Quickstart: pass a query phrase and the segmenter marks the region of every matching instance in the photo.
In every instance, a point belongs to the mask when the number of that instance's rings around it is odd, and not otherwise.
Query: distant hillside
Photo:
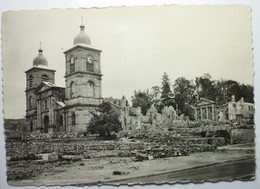
[[[5,130],[21,131],[26,131],[26,119],[4,119],[4,126]]]

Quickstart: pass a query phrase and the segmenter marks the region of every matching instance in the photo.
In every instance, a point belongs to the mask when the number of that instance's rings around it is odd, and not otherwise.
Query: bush
[[[217,130],[214,134],[215,137],[224,137],[225,139],[225,143],[230,143],[230,138],[231,140],[230,133],[226,130]]]
[[[122,130],[121,124],[119,120],[119,113],[117,113],[116,109],[112,108],[112,106],[108,103],[104,102],[106,103],[101,104],[99,108],[96,113],[92,113],[92,118],[90,121],[89,126],[87,132],[91,134],[98,134],[101,136],[109,136],[113,133],[111,132],[117,133],[121,130]]]

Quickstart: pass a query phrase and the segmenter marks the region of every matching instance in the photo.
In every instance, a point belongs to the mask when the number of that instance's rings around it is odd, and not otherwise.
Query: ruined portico
[[[215,120],[216,118],[215,114],[216,110],[216,106],[215,102],[204,98],[200,98],[200,99],[195,105],[191,106],[195,111],[195,120]]]

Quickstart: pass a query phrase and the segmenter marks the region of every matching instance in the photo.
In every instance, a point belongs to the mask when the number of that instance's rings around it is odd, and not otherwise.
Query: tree
[[[197,93],[199,96],[200,97],[207,98],[207,99],[215,101],[216,100],[216,96],[215,83],[212,79],[211,75],[207,73],[200,77],[196,77],[196,81],[195,79]]]
[[[151,95],[149,94],[149,90],[144,91],[140,91],[141,90],[137,91],[134,91],[134,96],[132,96],[132,107],[141,107],[141,111],[143,115],[146,115],[147,110],[150,108],[153,102],[152,101]]]
[[[223,80],[223,79],[221,80],[216,82],[215,88],[216,90],[216,103],[219,104],[224,104],[230,101],[233,94],[236,98],[240,98],[239,91],[240,85],[236,81],[230,80]]]
[[[160,106],[161,101],[160,96],[161,93],[160,88],[159,86],[155,86],[151,88],[150,97],[151,95],[151,100],[154,105],[154,106],[158,111]]]
[[[92,117],[89,123],[89,125],[87,131],[89,133],[94,134],[98,134],[101,136],[107,136],[111,135],[112,132],[118,133],[121,129],[122,130],[121,124],[119,120],[119,114],[109,103],[105,102],[101,104],[95,113],[92,113]]]
[[[242,97],[244,97],[245,102],[255,103],[254,102],[254,90],[253,86],[249,85],[246,85],[242,84],[241,86],[240,84],[239,95],[241,95],[237,98],[240,98],[236,100],[238,100]]]
[[[219,80],[221,81],[217,81],[215,86],[216,92],[217,105],[218,104],[223,104],[228,102],[232,100],[231,99],[232,95],[234,95],[237,101],[241,99],[242,96],[246,102],[250,102],[252,103],[254,102],[253,97],[253,87],[249,85],[243,85],[245,84],[240,85],[238,82],[231,80]]]
[[[189,117],[190,120],[195,120],[195,115],[194,117],[195,111],[189,104],[185,104],[184,108],[183,109],[183,114]]]
[[[179,114],[184,113],[184,111],[186,104],[192,101],[194,94],[194,87],[192,82],[183,77],[180,77],[176,79],[174,84],[173,87],[175,103],[178,104],[178,108]]]
[[[161,102],[162,108],[166,106],[170,106],[173,105],[173,96],[170,86],[170,81],[168,76],[166,72],[164,72],[164,74],[162,78],[162,82],[161,95]]]

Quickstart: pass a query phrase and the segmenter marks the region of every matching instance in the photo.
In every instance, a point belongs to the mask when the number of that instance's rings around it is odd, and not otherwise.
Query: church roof
[[[64,50],[64,54],[65,54],[75,49],[80,48],[84,49],[89,50],[95,51],[100,53],[103,51],[101,50],[100,50],[89,45],[83,44],[75,44],[74,46],[69,49],[65,51]]]
[[[38,66],[34,66],[29,69],[26,71],[24,72],[26,73],[30,71],[31,70],[35,69],[39,69],[50,70],[55,72],[56,70],[53,69],[48,67],[49,66],[43,65],[36,65]]]
[[[83,48],[83,49],[95,51],[101,53],[99,52],[103,52],[102,51],[96,48],[92,47],[90,38],[89,37],[85,32],[84,30],[85,26],[82,24],[80,27],[80,33],[75,36],[74,41],[74,46],[64,52],[65,54],[77,48]]]
[[[32,67],[26,71],[24,72],[26,73],[34,69],[43,69],[52,71],[56,71],[53,69],[48,67],[48,62],[46,58],[42,55],[43,50],[41,48],[41,42],[40,45],[40,49],[38,51],[38,56],[34,58],[33,63],[33,67]]]
[[[48,66],[48,64],[47,60],[42,54],[43,50],[40,48],[38,51],[38,55],[35,59],[34,57],[33,64],[33,66],[44,65],[44,66]]]
[[[54,84],[50,82],[46,81],[42,81],[40,85],[38,87],[35,92],[36,93],[42,92],[52,88],[60,88],[64,89],[64,87],[61,87]]]
[[[50,82],[46,81],[43,81],[41,82],[50,87],[58,87],[58,86]]]
[[[91,41],[88,35],[86,35],[86,33],[84,31],[85,26],[83,25],[81,25],[80,28],[80,32],[79,34],[75,36],[74,41],[74,45],[79,44],[91,45]]]
[[[56,103],[62,107],[65,107],[65,103],[64,103],[60,101],[56,101]]]

